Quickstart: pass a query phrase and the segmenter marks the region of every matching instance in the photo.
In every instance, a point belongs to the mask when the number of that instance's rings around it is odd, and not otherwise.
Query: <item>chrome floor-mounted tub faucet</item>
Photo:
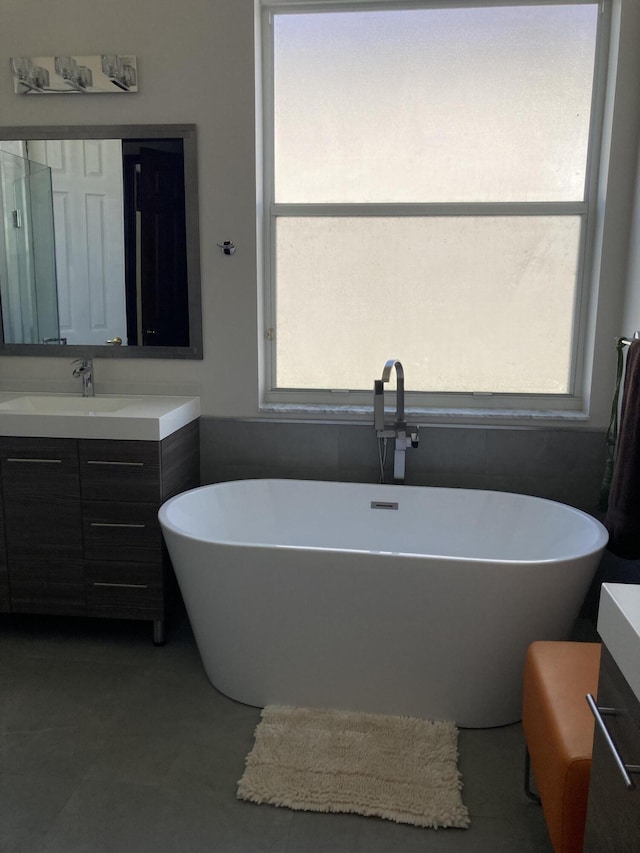
[[[404,402],[404,370],[401,362],[396,359],[389,359],[384,366],[381,379],[374,381],[374,426],[379,442],[379,448],[390,438],[394,438],[394,457],[393,476],[396,483],[404,483],[406,451],[408,447],[417,447],[419,440],[417,426],[408,426],[405,419]],[[393,368],[396,373],[396,411],[394,420],[392,425],[386,425],[385,420],[384,395],[384,384],[389,381]],[[384,456],[380,449],[381,482],[384,482]]]

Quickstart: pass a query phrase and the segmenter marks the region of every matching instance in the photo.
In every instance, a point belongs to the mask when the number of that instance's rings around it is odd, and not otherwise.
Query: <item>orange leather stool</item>
[[[525,771],[525,789],[529,795],[529,770],[533,772],[548,831],[555,853],[582,853],[583,846],[594,730],[594,721],[585,698],[587,693],[597,694],[601,647],[599,643],[536,641],[529,646],[525,659],[522,724],[527,748]]]

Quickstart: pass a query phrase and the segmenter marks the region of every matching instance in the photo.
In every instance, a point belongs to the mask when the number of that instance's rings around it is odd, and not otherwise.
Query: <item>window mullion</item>
[[[408,204],[389,203],[359,204],[337,203],[272,203],[271,208],[271,217],[288,216],[342,216],[346,217],[403,216],[533,216],[537,215],[580,216],[587,214],[588,206],[587,201],[573,202],[527,202],[443,203]]]

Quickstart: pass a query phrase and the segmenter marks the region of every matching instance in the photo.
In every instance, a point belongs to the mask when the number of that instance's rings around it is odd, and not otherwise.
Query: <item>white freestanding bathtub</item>
[[[492,727],[520,720],[523,658],[528,644],[537,639],[567,639],[607,541],[607,530],[594,518],[567,505],[517,494],[474,490],[290,480],[244,480],[204,486],[172,498],[162,506],[158,515],[206,672],[213,685],[229,697],[250,705],[287,704],[396,714],[455,721],[461,727]]]

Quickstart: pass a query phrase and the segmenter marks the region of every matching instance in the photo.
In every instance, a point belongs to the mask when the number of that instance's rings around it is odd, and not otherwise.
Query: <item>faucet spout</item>
[[[395,421],[396,425],[403,424],[405,419],[404,410],[404,370],[401,362],[396,359],[389,359],[384,366],[382,374],[382,383],[388,382],[391,376],[391,372],[395,367],[396,377],[396,412]]]

